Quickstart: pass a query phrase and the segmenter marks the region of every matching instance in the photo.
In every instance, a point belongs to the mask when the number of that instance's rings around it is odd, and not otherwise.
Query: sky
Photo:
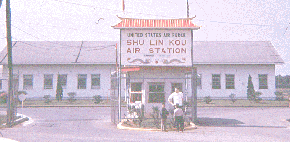
[[[187,18],[187,0],[124,0],[126,10],[122,11],[122,0],[24,0],[10,0],[11,5],[12,23],[12,41],[29,41],[120,41],[120,31],[111,27],[121,21],[117,16],[126,18],[157,19]],[[290,51],[290,0],[193,0],[188,0],[189,6],[189,17],[196,17],[191,21],[202,28],[194,32],[194,41],[270,41],[286,64],[276,66],[276,75],[290,75],[290,56],[287,55]],[[0,51],[6,46],[6,25],[5,6],[6,0],[4,0],[0,9]]]

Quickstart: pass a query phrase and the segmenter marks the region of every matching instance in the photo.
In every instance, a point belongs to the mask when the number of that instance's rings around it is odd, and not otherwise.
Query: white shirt
[[[179,104],[179,106],[182,106],[183,94],[182,92],[176,93],[177,92],[174,92],[169,96],[168,100],[174,99],[173,100],[174,105]]]

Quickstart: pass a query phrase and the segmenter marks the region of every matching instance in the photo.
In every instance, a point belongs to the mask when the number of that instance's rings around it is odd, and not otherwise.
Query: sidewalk
[[[0,142],[19,142],[11,139],[10,139],[2,137],[0,137]],[[5,115],[8,113],[5,111],[0,111],[0,115]],[[21,118],[20,117],[20,119],[21,119]]]
[[[0,141],[3,142],[19,142],[11,139],[0,137]]]
[[[15,121],[13,125],[17,125],[25,121],[28,121],[29,119],[30,118],[22,114],[17,113],[16,116],[20,117],[16,120]],[[0,111],[0,115],[7,115],[7,112],[5,111]],[[2,124],[3,125],[6,123]]]

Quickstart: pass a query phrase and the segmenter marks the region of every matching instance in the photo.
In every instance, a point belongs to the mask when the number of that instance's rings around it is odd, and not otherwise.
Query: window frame
[[[221,74],[212,74],[212,89],[221,89]]]
[[[196,82],[197,86],[197,89],[202,89],[202,74],[197,74],[197,78]]]
[[[77,89],[86,89],[87,87],[87,74],[78,74],[77,83]],[[84,84],[83,85],[81,81],[83,81]]]
[[[44,74],[44,81],[43,88],[46,89],[53,89],[53,74]]]
[[[101,75],[99,74],[91,74],[91,89],[100,89],[101,83]]]
[[[235,74],[225,74],[225,88],[228,89],[235,89]]]
[[[23,90],[33,90],[33,74],[23,74]]]
[[[258,74],[259,85],[259,89],[268,89],[268,74]]]
[[[57,78],[58,77],[59,80],[60,78],[60,83],[62,87],[62,89],[66,89],[67,87],[67,74],[58,74]]]
[[[141,101],[142,103],[142,89],[143,83],[141,82],[131,82],[130,87],[130,97],[129,99],[131,103],[135,103],[135,101]],[[135,86],[134,84],[138,85],[140,88],[138,88],[138,90],[133,89],[133,86]]]
[[[149,93],[148,99],[148,103],[161,103],[165,102],[165,90],[164,92],[165,87],[165,83],[163,82],[153,82],[149,83],[149,84],[148,88],[149,87],[148,95]],[[163,90],[162,92],[157,92],[159,91],[153,92],[155,91],[151,92],[153,91],[149,89],[151,89],[150,87],[152,86],[156,86],[156,87],[160,86],[158,87],[162,86],[160,87],[164,89]],[[158,90],[157,87],[156,89]],[[157,95],[159,96],[156,96]]]

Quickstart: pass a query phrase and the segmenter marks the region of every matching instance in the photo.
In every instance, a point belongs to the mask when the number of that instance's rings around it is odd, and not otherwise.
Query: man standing
[[[174,92],[170,95],[168,99],[169,103],[173,105],[174,106],[176,106],[178,103],[179,106],[183,106],[182,101],[183,103],[183,93],[178,90],[180,89],[176,88],[175,87],[175,92]],[[172,101],[173,99],[173,103]]]

